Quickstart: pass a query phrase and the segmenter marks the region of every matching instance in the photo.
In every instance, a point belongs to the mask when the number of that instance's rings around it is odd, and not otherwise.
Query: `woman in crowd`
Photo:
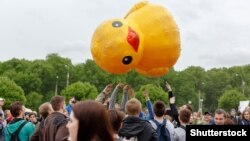
[[[114,141],[112,129],[108,116],[107,110],[103,106],[101,103],[96,102],[92,100],[88,100],[86,101],[82,101],[78,102],[72,107],[72,111],[70,115],[70,120],[68,124],[67,123],[67,127],[69,130],[70,136],[69,140],[74,141]]]
[[[115,141],[117,141],[121,140],[118,135],[118,132],[121,127],[122,122],[125,117],[125,113],[121,111],[113,110],[115,109],[110,109],[109,111],[108,109],[108,114],[111,124],[114,134]]]

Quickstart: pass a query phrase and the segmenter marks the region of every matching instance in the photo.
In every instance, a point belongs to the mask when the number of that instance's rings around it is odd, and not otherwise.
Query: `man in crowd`
[[[18,136],[18,139],[21,141],[29,141],[29,140],[35,129],[35,128],[32,123],[25,120],[23,118],[25,111],[25,109],[22,103],[17,101],[13,103],[12,103],[10,107],[10,111],[12,115],[15,118],[6,126],[5,131],[5,141],[11,141],[11,137],[15,132]]]
[[[50,102],[54,111],[46,118],[45,123],[45,133],[44,131],[45,139],[47,141],[68,141],[69,133],[67,128],[66,127],[66,126],[68,122],[66,114],[65,101],[64,97],[60,96],[54,96],[53,98],[52,96],[51,102]]]

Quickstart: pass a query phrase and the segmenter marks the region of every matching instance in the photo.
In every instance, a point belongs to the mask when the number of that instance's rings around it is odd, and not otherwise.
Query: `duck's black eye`
[[[119,21],[114,21],[112,24],[113,27],[121,27],[122,25],[123,24]]]
[[[123,64],[127,65],[131,63],[133,58],[130,56],[125,56],[122,61],[123,63]]]

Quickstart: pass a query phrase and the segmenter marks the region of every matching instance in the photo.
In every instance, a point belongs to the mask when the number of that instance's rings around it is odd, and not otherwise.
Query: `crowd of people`
[[[173,93],[170,85],[166,82],[166,95],[168,95],[169,106],[166,106],[164,102],[160,100],[154,101],[153,105],[150,99],[150,93],[145,89],[143,94],[147,103],[142,103],[137,99],[135,97],[134,91],[130,85],[119,83],[113,88],[113,84],[108,84],[98,96],[95,100],[76,101],[75,97],[71,97],[67,106],[66,107],[65,98],[61,96],[53,96],[49,102],[41,104],[38,112],[27,111],[22,103],[18,101],[13,102],[10,107],[11,108],[4,111],[2,108],[4,104],[4,98],[0,98],[0,141],[11,141],[15,138],[20,141],[186,141],[186,126],[191,124],[210,125],[250,125],[250,108],[247,108],[241,113],[234,110],[227,112],[222,109],[216,109],[214,113],[208,112],[201,113],[193,111],[191,105],[187,104],[177,107],[176,102],[176,97]],[[123,92],[121,103],[117,103],[118,92],[122,90]],[[142,109],[142,104],[146,105],[146,110]]]

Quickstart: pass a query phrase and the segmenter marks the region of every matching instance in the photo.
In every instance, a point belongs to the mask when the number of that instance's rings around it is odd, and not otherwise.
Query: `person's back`
[[[29,141],[29,140],[35,129],[32,123],[30,122],[28,122],[22,118],[24,114],[24,112],[23,105],[19,102],[15,102],[11,105],[10,110],[11,108],[11,114],[13,115],[14,119],[8,124],[7,125],[5,129],[5,141],[11,141],[11,135],[12,135],[19,129],[19,133],[17,134],[19,141]],[[20,129],[18,128],[20,127]]]
[[[63,97],[61,96],[54,96],[51,100],[51,104],[54,111],[53,113],[52,113],[45,119],[44,124],[44,131],[45,129],[44,136],[46,141],[67,141],[69,136],[69,133],[66,127],[68,120],[67,121],[67,116],[64,114],[63,113],[65,110],[65,101]]]
[[[134,138],[138,140],[139,141],[157,141],[157,134],[156,132],[148,121],[143,119],[139,118],[139,115],[141,111],[141,104],[137,99],[133,98],[126,103],[125,110],[128,115],[129,116],[124,119],[121,129],[119,131],[119,136],[125,139],[129,140],[130,138]]]
[[[153,128],[157,131],[158,141],[171,141],[173,138],[174,130],[174,126],[169,120],[164,117],[165,111],[165,105],[163,101],[156,101],[153,106],[154,115],[154,119],[150,120],[150,122]]]
[[[66,116],[61,113],[57,112],[54,112],[46,118],[44,122],[45,127],[44,125],[45,133],[44,131],[45,136],[45,140],[48,141],[57,141],[62,140],[67,141],[68,137],[68,131],[66,127],[68,120],[67,122]]]

